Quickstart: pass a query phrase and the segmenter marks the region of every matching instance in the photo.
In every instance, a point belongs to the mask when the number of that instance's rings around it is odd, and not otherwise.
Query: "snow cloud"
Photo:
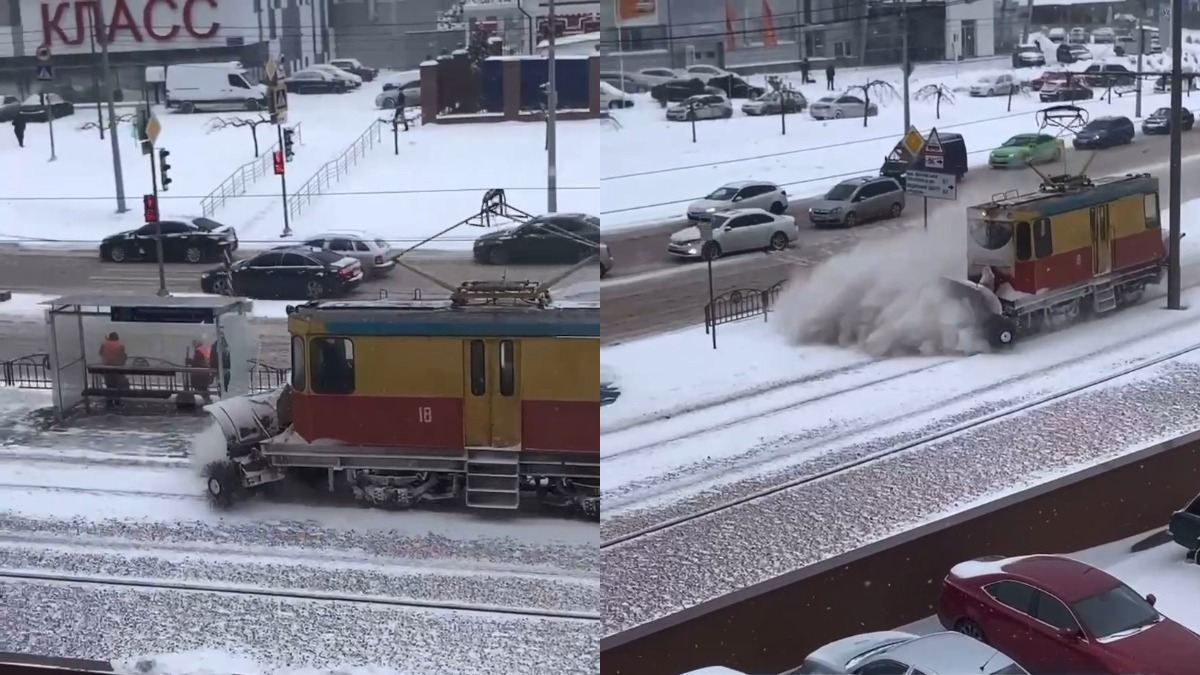
[[[931,221],[929,231],[918,230],[879,240],[866,240],[848,253],[829,259],[805,278],[794,278],[780,296],[777,327],[794,344],[823,344],[859,348],[876,357],[907,355],[970,354],[987,350],[987,344],[976,324],[968,302],[952,294],[942,277],[962,277],[965,264],[965,234],[956,227],[939,227]]]

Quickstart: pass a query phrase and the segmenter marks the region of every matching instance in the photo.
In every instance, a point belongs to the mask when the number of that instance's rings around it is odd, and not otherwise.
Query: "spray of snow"
[[[211,421],[203,430],[192,439],[190,457],[191,465],[199,475],[209,462],[227,460],[227,446],[224,434],[216,421]]]
[[[122,675],[227,675],[232,672],[244,675],[406,675],[401,671],[382,666],[299,667],[260,663],[247,656],[214,650],[195,651],[135,658],[113,662],[114,671]]]
[[[972,354],[988,349],[968,301],[953,294],[941,277],[962,277],[965,260],[965,236],[960,225],[938,228],[931,222],[929,232],[919,230],[884,239],[865,241],[852,250],[829,259],[804,279],[793,279],[780,296],[777,326],[793,344],[826,344],[858,348],[876,357],[907,355]]]

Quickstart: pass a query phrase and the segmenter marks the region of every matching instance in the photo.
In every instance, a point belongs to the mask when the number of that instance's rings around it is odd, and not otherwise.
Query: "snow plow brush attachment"
[[[1003,313],[1003,306],[998,296],[985,286],[968,280],[943,277],[943,283],[952,297],[964,300],[971,310],[977,326],[981,329],[992,349],[1001,349],[1010,347],[1015,343],[1017,336],[1017,328],[1015,323]]]
[[[204,410],[215,420],[225,436],[228,454],[231,459],[245,456],[256,445],[282,433],[291,425],[289,386],[285,386],[267,393],[227,399],[205,406]]]

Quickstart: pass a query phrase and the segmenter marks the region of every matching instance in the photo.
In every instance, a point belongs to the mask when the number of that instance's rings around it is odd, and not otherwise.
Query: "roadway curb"
[[[1079,551],[1163,527],[1174,512],[1200,492],[1200,432],[1153,445],[876,542],[853,551],[600,640],[603,675],[619,675],[682,672],[720,663],[747,672],[780,672],[798,665],[808,653],[831,641],[848,635],[905,625],[934,613],[939,584],[953,564],[983,556]],[[804,616],[800,624],[786,618]]]

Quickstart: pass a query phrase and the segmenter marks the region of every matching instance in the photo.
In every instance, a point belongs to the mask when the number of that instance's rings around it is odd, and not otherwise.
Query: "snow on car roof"
[[[950,574],[956,577],[964,579],[1004,573],[1005,566],[1031,556],[1017,556],[1015,557],[985,558],[966,561],[960,563],[951,568]]]

